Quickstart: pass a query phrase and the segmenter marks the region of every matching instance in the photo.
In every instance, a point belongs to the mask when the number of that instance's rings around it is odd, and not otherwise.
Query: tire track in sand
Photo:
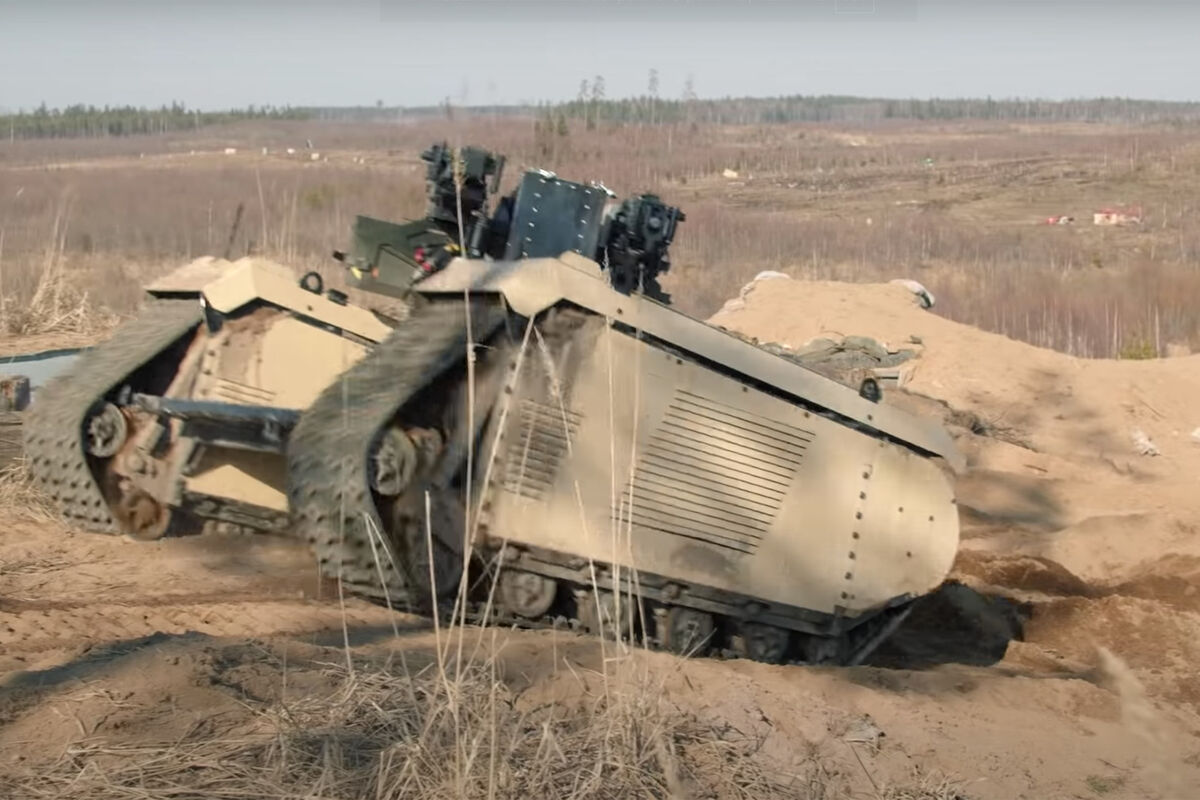
[[[83,599],[56,601],[25,601],[0,598],[0,654],[7,656],[77,648],[137,639],[156,634],[178,634],[196,632],[214,636],[251,637],[323,633],[347,628],[390,626],[402,616],[363,602],[347,602],[344,611],[335,601],[223,592],[173,596]]]

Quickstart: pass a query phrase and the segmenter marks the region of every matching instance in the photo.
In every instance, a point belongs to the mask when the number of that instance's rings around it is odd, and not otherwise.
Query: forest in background
[[[1108,98],[1061,100],[970,98],[887,99],[832,95],[700,99],[688,81],[680,98],[659,98],[656,72],[651,74],[646,93],[636,97],[607,98],[603,75],[581,81],[577,96],[569,101],[505,105],[456,105],[448,98],[438,105],[409,107],[385,106],[381,99],[373,105],[337,107],[252,105],[243,109],[200,111],[176,102],[156,108],[125,106],[115,107],[78,104],[59,109],[42,105],[32,110],[0,114],[0,135],[15,140],[86,137],[96,138],[171,133],[248,120],[308,120],[370,122],[417,120],[458,115],[549,119],[554,123],[579,120],[590,130],[600,125],[651,124],[782,124],[800,122],[867,123],[894,120],[930,121],[1073,122],[1103,124],[1194,123],[1200,119],[1200,103]]]

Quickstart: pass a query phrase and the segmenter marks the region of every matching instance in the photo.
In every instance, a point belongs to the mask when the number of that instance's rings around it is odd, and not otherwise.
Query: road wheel
[[[691,656],[700,656],[706,654],[713,644],[715,632],[715,621],[712,615],[705,612],[683,607],[673,607],[667,612],[664,624],[665,629],[661,637],[665,648],[680,655]]]

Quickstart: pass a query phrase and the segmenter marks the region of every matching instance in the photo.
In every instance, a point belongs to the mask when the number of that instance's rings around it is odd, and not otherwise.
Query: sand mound
[[[773,279],[753,283],[743,294],[741,307],[716,314],[711,323],[770,342],[798,348],[815,339],[861,335],[874,337],[890,348],[918,348],[921,356],[913,363],[906,388],[1021,431],[1037,451],[1071,455],[1106,456],[1123,459],[1137,454],[1131,438],[1140,429],[1159,448],[1170,467],[1181,470],[1200,465],[1200,448],[1190,435],[1200,424],[1200,355],[1151,361],[1083,360],[955,323],[923,308],[918,297],[898,284],[851,284]]]
[[[1200,421],[1200,356],[1144,361],[1083,360],[954,323],[925,308],[918,296],[902,285],[807,282],[779,278],[752,282],[735,303],[713,317],[711,323],[755,339],[801,350],[813,340],[871,336],[888,349],[914,348],[918,355],[906,362],[903,388],[886,393],[883,401],[942,418],[968,457],[969,468],[958,480],[963,539],[955,576],[986,594],[1002,594],[1031,608],[1025,641],[1073,661],[1096,663],[1098,645],[1124,657],[1157,697],[1200,708],[1200,683],[1193,666],[1200,619],[1200,450],[1191,434]]]
[[[885,393],[885,400],[922,413],[940,415],[956,435],[973,469],[962,481],[968,515],[974,524],[1013,524],[1057,530],[1092,519],[1140,516],[1136,528],[1142,541],[1130,547],[1128,532],[1115,535],[1112,548],[1130,558],[1150,544],[1163,545],[1178,523],[1186,523],[1200,508],[1200,447],[1190,434],[1200,422],[1200,356],[1144,361],[1084,360],[1035,347],[949,321],[923,308],[914,293],[894,284],[846,284],[773,279],[753,284],[745,293],[742,308],[717,314],[711,323],[760,340],[799,349],[814,339],[869,335],[889,349],[916,348],[917,356],[905,362],[904,391]],[[1090,544],[1073,542],[1072,570],[1088,572]],[[1077,540],[1084,534],[1077,530],[1067,538]],[[1146,440],[1157,455],[1146,454]]]

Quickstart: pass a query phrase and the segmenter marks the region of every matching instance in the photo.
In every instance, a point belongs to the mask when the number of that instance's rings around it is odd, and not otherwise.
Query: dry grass
[[[940,300],[936,312],[982,328],[1082,356],[1159,355],[1173,342],[1200,349],[1200,230],[1194,219],[1200,179],[1200,151],[1188,126],[1029,125],[897,122],[854,128],[812,124],[763,126],[671,125],[587,131],[578,126],[565,137],[535,137],[532,121],[465,117],[395,125],[270,122],[116,141],[0,142],[0,271],[9,333],[86,325],[84,308],[126,314],[137,306],[141,281],[199,255],[223,253],[238,204],[246,209],[232,255],[258,252],[302,268],[331,267],[330,252],[345,245],[354,213],[401,219],[421,214],[424,202],[419,152],[435,139],[477,143],[510,155],[505,191],[523,166],[542,166],[578,180],[600,179],[621,194],[655,190],[688,213],[673,250],[675,267],[664,282],[684,311],[705,317],[761,269],[779,269],[801,277],[862,281],[907,277],[923,281]],[[1129,230],[1093,228],[1089,216],[1098,207],[1126,203],[1144,206],[1144,223]],[[1036,224],[1058,213],[1075,214],[1079,223],[1066,229]],[[309,161],[303,142],[311,137],[321,160]],[[720,177],[726,167],[740,172],[736,181]],[[237,146],[237,156],[222,156],[224,146]]]
[[[969,800],[963,782],[940,774],[915,769],[909,781],[903,784],[887,785],[878,793],[880,800]]]
[[[107,307],[96,307],[86,291],[82,291],[64,274],[61,259],[56,259],[40,275],[28,301],[17,296],[0,298],[0,332],[20,337],[54,335],[74,336],[94,339],[111,330],[119,322],[120,316]]]
[[[451,675],[432,667],[413,673],[393,667],[360,663],[326,668],[335,688],[330,693],[249,706],[252,719],[217,737],[200,725],[180,741],[125,747],[90,742],[73,747],[56,764],[25,777],[0,778],[0,788],[10,797],[115,800],[168,797],[185,798],[572,798],[830,798],[843,796],[838,779],[817,761],[809,761],[794,775],[769,770],[757,753],[760,744],[669,706],[646,675],[618,686],[611,675],[606,691],[585,696],[576,707],[529,704],[497,679],[492,662],[484,661]],[[906,794],[895,798],[938,796]]]
[[[19,458],[0,468],[0,509],[8,520],[26,520],[39,523],[50,523],[60,519],[53,505],[53,501],[35,484],[28,470],[24,458]]]
[[[95,337],[112,328],[117,322],[117,315],[105,308],[97,308],[92,302],[88,292],[66,269],[69,213],[69,197],[65,197],[61,206],[55,211],[47,237],[48,242],[40,261],[24,261],[25,269],[19,270],[16,281],[10,275],[8,287],[4,281],[4,242],[8,232],[7,225],[0,229],[0,333],[18,336],[31,336],[57,334]],[[33,275],[28,274],[33,263]]]

